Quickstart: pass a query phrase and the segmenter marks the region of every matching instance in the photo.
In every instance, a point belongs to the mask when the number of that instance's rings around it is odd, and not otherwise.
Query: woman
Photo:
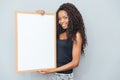
[[[57,34],[57,68],[47,69],[43,69],[39,70],[39,73],[43,74],[54,73],[54,72],[56,73],[56,77],[55,80],[73,80],[73,73],[72,73],[74,68],[76,68],[79,64],[81,54],[84,53],[84,49],[86,45],[87,42],[86,37],[84,23],[81,15],[77,8],[72,4],[70,3],[66,3],[62,4],[59,8],[56,13],[56,18]],[[44,15],[45,12],[42,10],[38,10],[37,13]]]

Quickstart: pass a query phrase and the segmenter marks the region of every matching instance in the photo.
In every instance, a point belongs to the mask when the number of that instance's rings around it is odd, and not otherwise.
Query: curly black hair
[[[61,5],[58,9],[56,13],[56,19],[57,33],[57,39],[61,33],[65,31],[67,32],[67,37],[72,40],[75,40],[76,38],[76,33],[79,32],[81,34],[82,42],[81,54],[84,53],[84,48],[86,47],[87,41],[86,35],[85,32],[85,28],[82,16],[81,15],[77,8],[72,4],[70,3],[65,3]],[[59,23],[58,14],[60,10],[62,10],[66,11],[69,19],[68,29],[66,30],[62,29],[61,25]]]

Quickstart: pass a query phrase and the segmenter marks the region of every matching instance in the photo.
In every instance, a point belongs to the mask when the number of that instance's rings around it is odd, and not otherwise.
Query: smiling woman
[[[65,3],[63,4],[62,4],[59,8],[56,13],[56,19],[57,35],[57,68],[47,69],[43,69],[39,70],[39,73],[43,74],[54,73],[55,73],[55,77],[52,78],[52,80],[73,80],[73,69],[79,65],[80,57],[83,52],[84,54],[84,49],[86,46],[87,41],[85,32],[85,28],[83,20],[81,15],[77,8],[72,4],[70,3]],[[40,14],[44,15],[45,11],[43,10],[37,10],[39,11],[35,11],[39,14]]]

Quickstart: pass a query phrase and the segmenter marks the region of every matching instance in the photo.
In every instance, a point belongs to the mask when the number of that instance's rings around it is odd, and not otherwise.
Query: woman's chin
[[[61,27],[66,30],[68,28],[66,27]]]

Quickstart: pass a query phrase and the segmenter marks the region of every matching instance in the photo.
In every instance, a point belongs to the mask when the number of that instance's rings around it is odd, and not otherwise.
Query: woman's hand
[[[41,74],[47,74],[56,72],[55,69],[56,68],[49,68],[47,69],[41,69],[37,71]]]
[[[36,13],[39,14],[44,15],[45,13],[45,11],[43,10],[37,10]]]

